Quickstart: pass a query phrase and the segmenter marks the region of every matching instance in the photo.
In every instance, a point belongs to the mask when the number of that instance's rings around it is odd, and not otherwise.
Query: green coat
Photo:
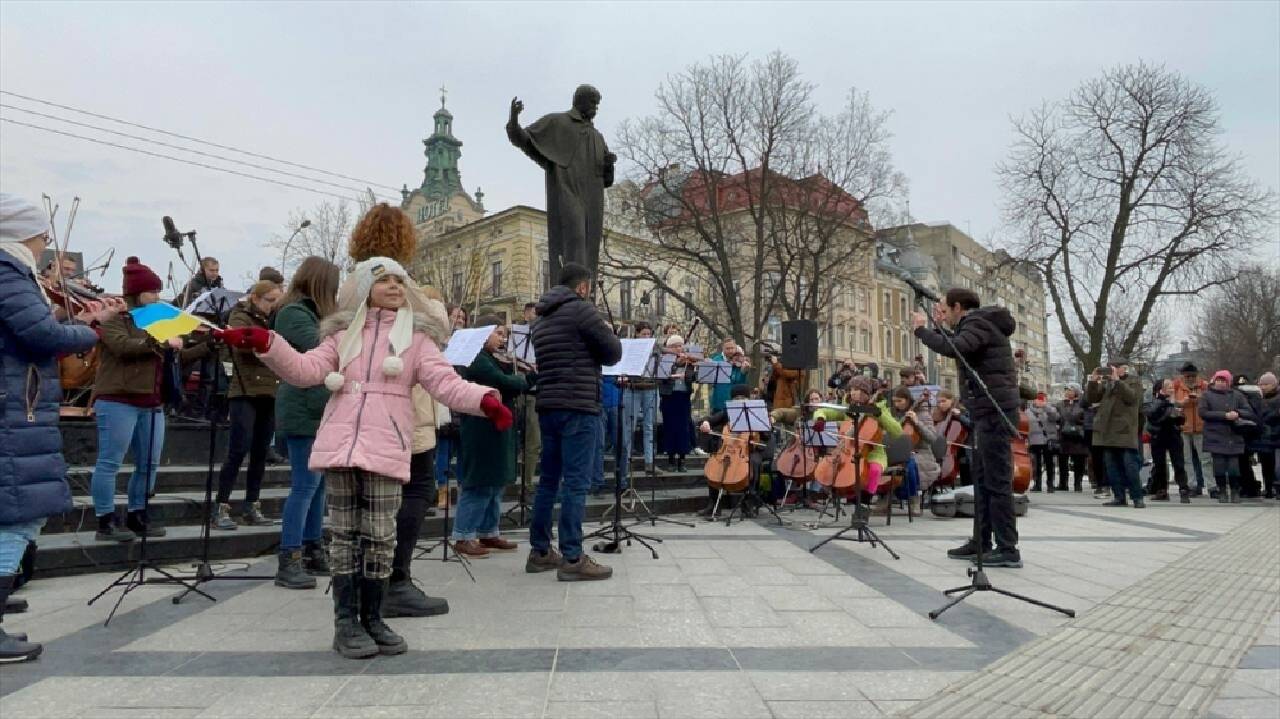
[[[275,397],[279,378],[257,356],[252,349],[228,348],[226,356],[232,361],[233,373],[228,386],[228,398],[244,397]],[[247,301],[238,304],[230,312],[227,325],[233,328],[256,327],[269,328],[268,317],[260,312]]]
[[[319,424],[329,397],[329,391],[322,385],[306,388],[299,388],[280,381],[276,394],[276,430],[288,436],[315,436]],[[320,319],[314,303],[307,298],[284,306],[276,312],[272,328],[297,351],[306,352],[316,347],[320,343],[319,329]]]
[[[1096,447],[1139,449],[1140,420],[1143,390],[1140,379],[1131,373],[1118,380],[1101,383],[1091,381],[1086,385],[1085,398],[1089,403],[1098,405],[1095,413],[1091,443]]]
[[[479,416],[463,415],[460,422],[461,447],[459,455],[461,487],[495,487],[514,483],[516,479],[516,435],[514,427],[499,433],[488,419]],[[464,379],[498,389],[506,406],[514,411],[514,400],[528,388],[526,377],[505,372],[489,352],[481,351],[463,374]]]

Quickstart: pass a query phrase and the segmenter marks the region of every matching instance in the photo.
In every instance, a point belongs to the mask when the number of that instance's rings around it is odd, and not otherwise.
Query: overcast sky
[[[1263,184],[1280,189],[1280,3],[1138,3],[616,3],[106,3],[4,2],[0,4],[0,88],[392,186],[421,184],[424,139],[445,84],[456,135],[463,141],[462,179],[469,191],[482,186],[490,212],[516,204],[543,205],[541,172],[507,142],[502,130],[510,98],[517,94],[527,103],[526,119],[568,107],[573,87],[590,81],[604,93],[598,124],[609,140],[620,120],[653,112],[653,91],[664,76],[718,52],[764,55],[777,48],[797,59],[806,78],[818,85],[823,112],[834,112],[850,86],[868,90],[875,105],[892,111],[894,159],[910,179],[913,216],[924,221],[948,220],[983,241],[999,236],[999,196],[993,171],[1010,142],[1009,117],[1064,94],[1105,67],[1141,59],[1163,63],[1213,90],[1221,103],[1225,140]],[[135,253],[162,274],[173,255],[161,242],[160,215],[172,215],[182,229],[197,229],[203,252],[218,256],[234,286],[246,272],[277,259],[260,244],[282,228],[291,209],[312,206],[324,197],[3,123],[0,127],[0,189],[35,199],[45,191],[67,205],[74,194],[83,199],[71,245],[90,256],[116,246],[117,261],[101,284],[118,289],[122,256]],[[104,138],[100,133],[4,109],[4,116]],[[107,123],[0,95],[0,101],[97,124]],[[1273,239],[1268,255],[1280,259],[1280,239]]]

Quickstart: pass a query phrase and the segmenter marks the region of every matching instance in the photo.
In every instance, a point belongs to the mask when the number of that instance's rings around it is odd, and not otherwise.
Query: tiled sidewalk
[[[1079,621],[993,595],[976,596],[932,623],[924,614],[945,601],[939,590],[965,583],[964,565],[944,555],[969,530],[967,521],[926,518],[874,526],[903,558],[864,545],[832,544],[811,555],[809,547],[835,529],[805,530],[812,513],[784,514],[793,526],[701,524],[647,529],[666,538],[655,561],[639,546],[601,559],[616,568],[612,581],[568,585],[523,572],[523,552],[473,562],[474,584],[458,565],[420,559],[414,571],[429,593],[447,596],[453,609],[448,616],[390,622],[410,642],[409,654],[360,662],[344,661],[331,651],[331,603],[322,591],[286,591],[266,583],[224,582],[208,587],[221,601],[168,602],[171,590],[150,587],[131,594],[108,629],[100,626],[109,606],[83,604],[115,575],[104,574],[38,581],[25,591],[33,611],[8,618],[5,627],[47,643],[40,662],[0,667],[0,717],[268,717],[610,717],[878,717],[927,709],[983,676],[982,668],[1008,666],[1004,658],[1027,647],[1071,645],[1065,638],[1082,634],[1108,637],[1112,611],[1138,613],[1125,627],[1155,627],[1173,607],[1196,605],[1188,620],[1215,622],[1259,591],[1245,577],[1273,557],[1257,527],[1280,523],[1280,507],[1160,504],[1144,511],[1105,509],[1085,496],[1035,496],[1031,514],[1020,522],[1026,568],[990,571],[997,585],[1077,609]],[[1223,701],[1251,700],[1258,656],[1249,653],[1232,683],[1221,664]],[[1142,641],[1194,647],[1206,628],[1186,621]],[[1192,597],[1190,568],[1217,576],[1213,592]],[[1220,543],[1237,557],[1224,566],[1200,557]],[[1125,598],[1154,587],[1171,600],[1146,605]],[[1233,634],[1243,654],[1255,637]],[[1226,704],[1223,716],[1239,716],[1244,704]],[[272,560],[253,567],[270,573]]]

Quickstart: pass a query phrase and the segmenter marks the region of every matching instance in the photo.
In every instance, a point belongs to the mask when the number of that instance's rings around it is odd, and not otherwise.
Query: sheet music
[[[719,362],[707,360],[696,363],[697,379],[698,382],[704,384],[727,384],[731,382],[731,377],[732,365],[728,362]]]
[[[531,327],[527,325],[512,325],[508,339],[507,351],[515,358],[532,365],[536,365],[535,353],[531,340]]]
[[[622,351],[622,358],[618,363],[602,368],[602,374],[606,376],[630,376],[639,377],[646,376],[645,372],[656,341],[656,338],[640,338],[636,339],[621,339]]]
[[[483,327],[456,330],[450,338],[447,346],[443,353],[444,357],[451,365],[464,367],[469,366],[481,350],[496,326],[490,325]]]

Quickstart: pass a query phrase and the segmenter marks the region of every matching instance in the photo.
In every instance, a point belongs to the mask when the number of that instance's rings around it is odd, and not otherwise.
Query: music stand
[[[649,550],[654,559],[658,558],[657,552],[649,542],[662,543],[661,538],[635,532],[622,523],[623,492],[622,487],[623,466],[622,447],[622,421],[616,423],[614,447],[615,456],[613,517],[609,525],[584,536],[583,542],[591,538],[599,537],[609,540],[595,545],[595,551],[603,553],[620,553],[623,540],[629,546],[634,539]],[[656,340],[652,338],[621,339],[622,357],[618,363],[602,368],[601,375],[643,378],[650,361]],[[638,494],[631,493],[638,499]]]
[[[854,511],[850,513],[850,525],[811,547],[809,551],[813,554],[818,549],[834,540],[869,543],[873,549],[879,544],[897,561],[901,558],[868,525],[870,517],[870,505],[864,504],[861,498],[862,491],[860,474],[861,456],[861,443],[858,432],[863,420],[871,415],[852,410],[862,409],[857,405],[851,405],[848,415],[853,421],[853,434],[843,439],[853,443],[853,469],[855,477],[854,484],[857,489],[855,493],[855,504]],[[836,502],[837,516],[839,511],[839,499],[835,499],[834,486],[830,498]],[[853,537],[844,536],[851,531],[855,533]]]
[[[503,514],[501,518],[513,522],[516,527],[524,527],[531,508],[528,502],[528,488],[532,478],[532,465],[525,456],[528,430],[528,392],[522,392],[516,400],[516,456],[519,467],[520,482],[517,503]],[[519,374],[523,374],[520,369],[520,361],[533,367],[535,363],[535,354],[531,338],[531,325],[511,325],[511,332],[508,336],[507,351],[512,358],[513,370]]]
[[[732,364],[728,362],[708,360],[703,360],[696,363],[697,382],[704,384],[711,384],[715,385],[732,383]]]
[[[772,424],[765,400],[731,400],[726,403],[726,411],[730,431],[734,433],[747,433],[772,434]],[[742,508],[740,520],[745,520],[749,511],[748,502],[752,503],[757,510],[762,506],[768,509],[782,527],[786,524],[772,506],[762,500],[759,495],[759,483],[764,457],[760,463],[752,463],[750,485],[737,506],[733,507],[726,521],[726,526],[730,526],[735,515]]]
[[[442,549],[441,562],[455,562],[460,564],[474,583],[476,579],[470,567],[470,560],[454,550],[451,556],[449,538],[452,526],[450,514],[451,496],[451,484],[449,473],[446,469],[445,476],[445,502],[442,533],[439,539],[425,548],[415,542],[415,547],[418,551],[413,559],[421,559],[432,552],[438,547]]]

